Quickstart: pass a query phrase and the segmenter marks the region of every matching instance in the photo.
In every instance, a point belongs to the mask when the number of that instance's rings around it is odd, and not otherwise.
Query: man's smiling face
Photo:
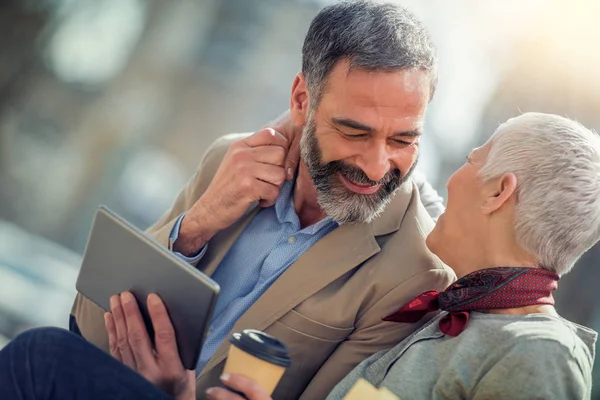
[[[417,162],[419,144],[426,108],[430,98],[431,81],[427,72],[420,70],[405,70],[389,72],[349,71],[349,62],[341,61],[333,68],[317,107],[309,112],[301,141],[302,158],[317,189],[319,204],[327,214],[340,223],[358,223],[369,222],[381,212],[389,202],[393,193],[409,176]]]

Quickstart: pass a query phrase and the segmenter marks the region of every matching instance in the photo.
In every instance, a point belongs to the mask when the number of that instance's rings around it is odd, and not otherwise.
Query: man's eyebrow
[[[336,125],[340,125],[352,129],[372,133],[376,131],[376,129],[357,121],[347,118],[337,118],[335,116],[332,120]],[[394,133],[392,136],[402,136],[417,137],[421,136],[421,132],[417,130],[411,130],[409,131],[403,131]]]
[[[375,129],[369,126],[354,120],[347,118],[335,118],[335,117],[331,120],[337,125],[339,125],[344,126],[348,128],[367,132],[373,132],[376,130]]]
[[[422,135],[423,134],[419,131],[417,130],[412,130],[410,131],[397,132],[392,135],[394,136],[402,136],[407,137],[405,136],[412,137],[418,137]]]

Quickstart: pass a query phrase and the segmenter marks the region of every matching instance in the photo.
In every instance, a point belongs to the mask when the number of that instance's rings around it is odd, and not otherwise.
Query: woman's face
[[[439,219],[433,230],[427,238],[426,242],[429,249],[434,253],[445,263],[456,270],[457,266],[456,261],[461,259],[463,253],[482,251],[482,239],[487,237],[485,219],[485,214],[481,211],[486,199],[483,193],[482,181],[479,176],[479,172],[485,163],[491,145],[489,141],[483,146],[472,151],[467,158],[466,162],[450,177],[447,184],[448,198],[446,211]]]

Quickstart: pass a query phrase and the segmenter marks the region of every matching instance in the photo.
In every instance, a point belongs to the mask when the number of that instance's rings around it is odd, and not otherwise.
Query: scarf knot
[[[475,271],[461,278],[452,284],[444,292],[430,291],[424,292],[395,312],[383,318],[383,320],[404,323],[416,323],[428,313],[439,310],[449,312],[439,321],[439,328],[446,335],[457,336],[465,329],[469,320],[470,311],[480,311],[523,307],[533,305],[554,305],[552,291],[556,290],[559,277],[556,273],[545,269],[520,267],[498,267]]]

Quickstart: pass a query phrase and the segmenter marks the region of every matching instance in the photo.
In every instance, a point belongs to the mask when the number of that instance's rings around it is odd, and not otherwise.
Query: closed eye
[[[367,137],[368,135],[363,133],[359,134],[348,134],[340,131],[343,136],[348,139],[353,140],[362,139]]]
[[[392,141],[396,142],[396,143],[401,145],[408,146],[414,143],[398,139],[392,139]]]

